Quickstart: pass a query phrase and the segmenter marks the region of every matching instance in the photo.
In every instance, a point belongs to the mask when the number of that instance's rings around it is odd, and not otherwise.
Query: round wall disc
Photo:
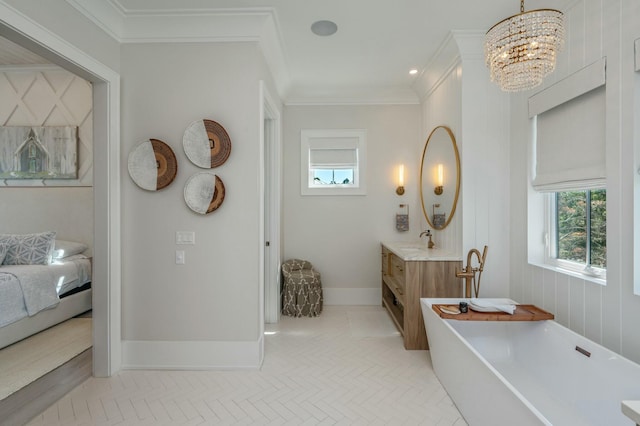
[[[231,142],[228,134],[224,128],[218,123],[212,120],[205,119],[192,122],[185,131],[183,138],[183,144],[185,152],[190,161],[200,168],[214,168],[223,164],[229,157],[231,150]]]
[[[203,172],[194,175],[190,177],[185,185],[184,192],[184,199],[189,208],[195,212],[201,214],[208,214],[216,210],[223,203],[225,195],[225,188],[223,182],[218,176],[211,173]]]
[[[133,181],[140,187],[146,190],[153,191],[163,189],[173,182],[177,174],[177,161],[173,150],[165,143],[156,139],[151,139],[138,144],[130,153],[128,159],[128,167],[129,173]]]

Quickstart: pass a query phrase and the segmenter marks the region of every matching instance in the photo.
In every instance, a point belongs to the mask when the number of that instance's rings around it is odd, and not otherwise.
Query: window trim
[[[303,129],[301,132],[301,195],[305,196],[308,195],[366,195],[366,129]],[[311,151],[324,143],[313,139],[335,140],[338,144],[340,139],[349,139],[355,143],[356,159],[356,163],[353,169],[354,174],[353,179],[353,183],[345,184],[319,185],[313,183],[313,168],[311,165]]]

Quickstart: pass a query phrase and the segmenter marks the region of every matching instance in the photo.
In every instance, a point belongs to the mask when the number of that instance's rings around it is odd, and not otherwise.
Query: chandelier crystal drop
[[[521,9],[519,14],[510,17],[496,24],[487,31],[485,39],[485,53],[486,63],[490,70],[491,80],[497,83],[503,91],[514,92],[531,89],[541,84],[544,77],[555,70],[557,53],[563,48],[564,39],[563,13],[553,9],[541,9],[524,12],[524,0],[521,0]]]

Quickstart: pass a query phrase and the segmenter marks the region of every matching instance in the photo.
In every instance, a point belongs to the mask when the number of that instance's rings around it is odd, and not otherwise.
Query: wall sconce
[[[436,185],[434,189],[434,193],[437,195],[441,195],[443,192],[443,186],[444,176],[443,163],[442,165],[441,163],[437,165]]]
[[[398,186],[396,189],[396,194],[399,195],[403,195],[405,191],[404,188],[404,165],[400,164],[398,168]]]

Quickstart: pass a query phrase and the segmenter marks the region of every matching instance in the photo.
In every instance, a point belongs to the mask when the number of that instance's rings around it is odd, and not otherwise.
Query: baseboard
[[[237,342],[221,341],[122,341],[123,352],[122,369],[157,369],[180,370],[222,370],[259,369],[262,363],[263,351],[263,335],[256,341],[241,341]]]
[[[324,288],[323,290],[323,299],[325,305],[381,305],[381,288]]]

